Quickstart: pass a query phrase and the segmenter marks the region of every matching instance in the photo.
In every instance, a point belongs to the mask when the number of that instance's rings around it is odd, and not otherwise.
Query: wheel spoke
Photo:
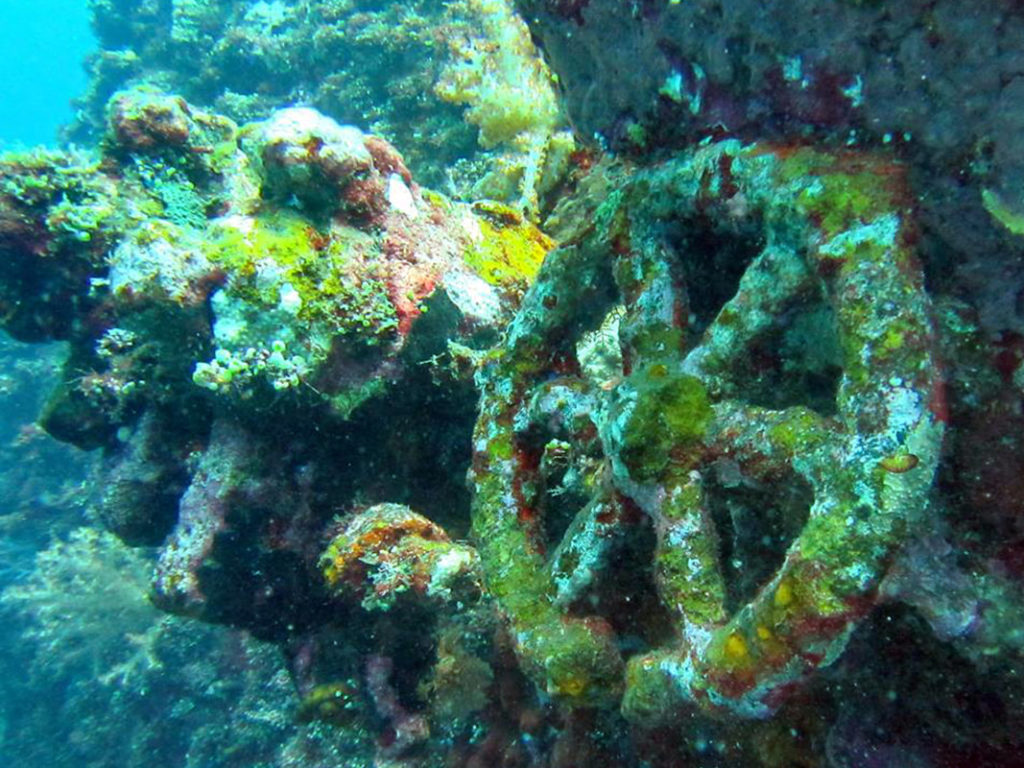
[[[605,260],[603,251],[585,241],[557,249],[552,258],[546,259],[535,281],[524,298],[519,311],[507,330],[505,346],[510,352],[502,358],[506,365],[532,366],[553,365],[559,356],[571,353],[570,343],[575,339],[577,329],[595,324],[614,302],[613,283],[609,266]],[[528,370],[520,370],[513,378],[522,379]],[[506,377],[513,372],[506,369],[501,371]]]
[[[625,371],[660,362],[676,360],[682,352],[686,320],[688,313],[685,294],[677,283],[677,276],[673,275],[668,256],[661,247],[652,247],[646,251],[631,253],[616,260],[615,278],[627,309],[619,324],[619,334]]]
[[[840,425],[802,406],[778,410],[759,407],[732,400],[727,400],[713,405],[714,416],[708,434],[708,446],[712,457],[727,457],[738,463],[744,474],[758,481],[771,481],[795,471],[816,489],[823,487],[823,476],[834,466],[835,458],[842,452],[843,438],[837,431]]]
[[[771,243],[763,249],[744,272],[736,294],[726,303],[706,330],[700,342],[687,356],[683,365],[683,370],[706,380],[716,380],[723,394],[734,396],[749,362],[751,348],[763,335],[778,324],[780,315],[801,297],[819,290],[816,279],[795,249],[784,243]]]
[[[567,608],[581,597],[603,570],[612,549],[620,543],[623,530],[621,502],[606,483],[574,517],[557,547],[551,556],[548,570],[552,588],[552,599],[558,607]]]
[[[692,471],[686,478],[665,488],[665,494],[655,513],[654,522],[658,539],[655,554],[655,572],[660,595],[665,606],[677,616],[686,643],[701,643],[700,637],[725,620],[725,586],[718,555],[718,539],[707,504],[700,472]]]

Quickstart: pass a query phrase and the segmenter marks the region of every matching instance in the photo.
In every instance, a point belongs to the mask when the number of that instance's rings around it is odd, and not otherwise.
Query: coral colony
[[[251,691],[277,679],[281,693],[258,704],[273,729],[220,736],[243,757],[187,765],[448,766],[765,766],[1018,766],[1024,722],[1024,482],[1024,309],[1023,15],[1012,2],[835,2],[474,0],[452,3],[93,3],[101,48],[71,136],[93,148],[0,155],[0,323],[19,341],[66,341],[69,355],[39,422],[55,438],[99,455],[97,514],[103,528],[42,553],[31,586],[8,590],[3,602],[40,618],[26,640],[87,657],[96,677],[122,683],[173,673],[174,628],[125,585],[141,583],[160,612],[233,628],[278,649],[279,667],[250,649],[215,657]],[[76,557],[131,576],[77,601],[104,631],[60,630],[73,614],[57,593]],[[135,644],[109,655],[109,606],[116,600]],[[151,580],[123,544],[156,552]]]

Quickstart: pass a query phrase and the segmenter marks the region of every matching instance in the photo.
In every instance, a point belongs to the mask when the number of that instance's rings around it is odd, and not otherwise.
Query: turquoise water
[[[84,57],[96,46],[89,27],[88,5],[85,0],[3,0],[0,7],[0,91],[0,144],[54,144],[58,127],[72,118],[71,100],[83,91],[86,79],[82,64]]]

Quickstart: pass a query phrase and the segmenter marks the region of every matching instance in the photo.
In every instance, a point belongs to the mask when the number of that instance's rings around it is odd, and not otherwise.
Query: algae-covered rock
[[[312,210],[336,208],[347,185],[356,178],[370,174],[373,168],[372,158],[365,144],[362,132],[353,126],[342,126],[313,109],[296,107],[277,111],[268,120],[254,124],[245,132],[242,144],[259,166],[263,183],[263,193],[266,198],[286,201],[293,196]]]
[[[144,88],[116,93],[108,108],[109,130],[102,159],[56,153],[4,157],[1,216],[7,267],[1,290],[10,297],[6,326],[25,338],[73,338],[75,372],[50,410],[54,429],[72,440],[71,425],[97,422],[85,410],[107,413],[107,436],[98,422],[79,438],[83,445],[96,446],[154,400],[193,400],[206,389],[240,402],[261,391],[291,391],[313,400],[334,398],[343,414],[402,374],[399,355],[428,305],[436,302],[440,318],[428,324],[434,339],[416,342],[429,356],[445,352],[445,336],[493,331],[510,313],[551,242],[513,212],[496,225],[485,209],[454,204],[417,186],[398,152],[383,141],[307,108],[288,108],[239,131],[230,120],[195,109],[181,99]],[[116,327],[132,334],[139,344],[100,344]]]
[[[275,635],[291,615],[300,624],[316,590],[303,574],[309,537],[358,493],[386,484],[380,466],[405,479],[408,498],[429,498],[434,485],[460,490],[472,413],[471,370],[456,370],[495,342],[552,243],[517,212],[491,204],[458,204],[418,186],[395,147],[307,108],[289,108],[244,127],[149,88],[116,93],[107,109],[109,128],[98,156],[55,152],[0,156],[0,299],[7,305],[2,325],[26,339],[67,339],[71,345],[62,378],[45,408],[41,424],[59,439],[104,452],[102,521],[131,544],[164,544],[157,595],[162,607]],[[290,608],[272,619],[256,594],[277,579],[293,585],[273,587]],[[332,450],[345,450],[344,468],[336,472],[311,469],[332,461]],[[283,445],[290,446],[279,462],[265,458]],[[229,435],[211,424],[237,419]]]
[[[447,4],[421,0],[397,4],[366,0],[351,2],[247,2],[243,0],[148,2],[140,6],[113,0],[101,0],[90,5],[100,48],[88,63],[90,82],[67,136],[79,142],[104,134],[109,119],[103,113],[115,90],[157,85],[181,95],[191,103],[243,123],[263,119],[284,105],[307,105],[343,124],[361,125],[401,147],[418,180],[466,198],[493,197],[535,214],[564,171],[573,142],[560,113],[551,76],[509,0],[459,0]],[[118,121],[120,127],[146,143],[149,129],[180,136],[189,118],[169,103],[148,105],[149,125]]]
[[[395,504],[381,504],[370,508],[347,521],[344,527],[331,540],[319,561],[329,590],[338,596],[358,599],[366,610],[387,610],[404,596],[414,600],[464,604],[475,602],[480,597],[483,587],[478,554],[471,547],[453,542],[441,527],[406,507]]]

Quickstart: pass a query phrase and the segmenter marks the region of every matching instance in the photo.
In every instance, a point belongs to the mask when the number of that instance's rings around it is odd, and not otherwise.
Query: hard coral
[[[331,2],[159,2],[147,0],[144,8],[126,8],[122,2],[94,2],[91,7],[102,50],[89,62],[92,79],[88,94],[78,102],[77,124],[68,131],[77,142],[103,131],[101,112],[112,91],[144,83],[158,83],[201,107],[225,113],[239,123],[262,118],[283,105],[308,103],[341,123],[361,124],[399,144],[419,179],[436,187],[451,179],[447,171],[459,160],[470,170],[455,181],[460,195],[468,196],[479,170],[486,174],[492,161],[475,139],[476,129],[465,121],[465,109],[442,100],[433,89],[444,70],[460,66],[464,45],[451,55],[447,42],[472,40],[482,67],[488,59],[503,62],[501,69],[513,75],[528,73],[540,60],[511,9],[511,1],[437,3],[432,0],[409,0],[403,3]],[[510,99],[522,107],[505,113],[520,125],[533,106],[530,85],[542,84],[549,93],[536,93],[547,105],[553,104],[548,83],[505,77]],[[520,46],[514,51],[507,45],[512,39]]]
[[[168,96],[158,91],[136,90],[116,94],[109,103],[107,114],[109,129],[116,144],[128,151],[144,151],[167,146],[176,147],[185,145],[190,136],[190,122],[189,107],[182,98]]]
[[[453,543],[441,527],[404,506],[393,504],[382,504],[370,508],[349,520],[342,531],[333,537],[320,560],[326,584],[336,595],[360,598],[364,609],[388,609],[405,592],[418,599],[469,602],[479,598],[482,588],[478,554],[472,548]]]
[[[413,181],[412,175],[406,166],[402,155],[389,143],[378,136],[369,135],[364,138],[364,145],[372,156],[375,169],[383,175],[398,174],[406,184],[411,185]]]
[[[434,89],[442,99],[466,106],[465,119],[480,128],[479,141],[484,148],[502,147],[472,190],[477,195],[484,189],[487,195],[516,205],[535,220],[539,214],[541,197],[552,189],[555,177],[560,177],[568,169],[562,161],[566,144],[573,144],[569,134],[558,132],[563,122],[557,103],[550,73],[534,47],[526,28],[508,0],[462,0],[465,14],[477,21],[470,33],[450,37],[452,58]]]
[[[168,94],[150,87],[140,86],[115,93],[107,105],[107,129],[103,145],[104,151],[111,159],[121,162],[133,157],[134,165],[130,172],[161,201],[169,219],[201,227],[206,217],[205,209],[223,202],[200,193],[218,191],[215,184],[225,176],[237,176],[245,171],[238,167],[242,156],[238,153],[236,143],[237,125],[223,116],[196,109],[179,96]],[[227,197],[241,197],[245,187],[228,191]]]
[[[104,451],[102,520],[126,540],[160,544],[153,599],[162,610],[239,626],[276,641],[320,630],[346,614],[383,625],[410,611],[440,625],[456,615],[463,635],[476,632],[459,656],[476,655],[472,680],[487,680],[485,640],[492,632],[475,549],[451,541],[439,525],[406,510],[378,521],[395,540],[335,542],[331,554],[336,584],[317,572],[316,555],[325,521],[337,510],[393,491],[456,524],[465,518],[464,474],[474,397],[468,379],[433,381],[428,367],[453,350],[474,361],[498,335],[551,243],[515,210],[454,203],[415,184],[397,151],[384,141],[303,113],[318,127],[305,139],[271,119],[244,131],[241,150],[233,125],[168,98],[149,95],[170,112],[141,110],[138,122],[127,118],[132,95],[111,106],[119,126],[79,174],[76,157],[58,152],[27,164],[9,156],[0,162],[0,210],[12,224],[0,273],[0,299],[11,302],[3,324],[15,330],[23,317],[40,324],[39,336],[70,336],[71,354],[43,425],[66,441]],[[427,674],[434,633],[425,633],[421,658],[398,664],[402,696]],[[438,702],[466,681],[442,664],[432,689]],[[469,732],[468,709],[451,733]],[[49,313],[62,321],[41,323]]]
[[[558,109],[546,67],[536,54],[525,25],[515,14],[511,6],[503,0],[465,0],[469,12],[478,17],[480,25],[475,35],[450,40],[457,54],[437,86],[437,91],[443,99],[468,106],[467,120],[480,128],[480,142],[485,147],[492,147],[515,139],[526,133],[552,131],[558,121]]]
[[[487,248],[495,230],[481,231],[474,213],[417,187],[398,152],[386,142],[306,108],[285,109],[239,133],[231,122],[190,107],[178,98],[141,88],[116,94],[110,105],[111,129],[101,162],[82,163],[66,155],[13,157],[0,170],[0,237],[11,246],[0,289],[0,306],[9,307],[7,327],[27,338],[62,337],[69,333],[68,312],[94,310],[79,334],[73,382],[86,382],[86,389],[67,385],[46,419],[54,431],[89,448],[108,442],[117,429],[99,429],[95,417],[102,411],[115,423],[130,421],[157,391],[181,378],[183,356],[194,356],[185,366],[203,388],[242,400],[267,389],[331,398],[344,415],[401,373],[398,357],[427,301],[443,290],[454,303],[443,330],[493,328],[507,315],[530,277],[528,269],[513,292],[496,292],[464,257]],[[130,403],[123,398],[126,355],[96,360],[95,339],[117,325],[163,345],[144,345],[146,370],[133,371]],[[547,242],[526,224],[513,230],[532,240],[529,261],[542,257]],[[45,308],[29,298],[31,284],[62,300]],[[184,329],[174,345],[167,336],[170,328]],[[204,327],[212,308],[212,328]]]
[[[88,295],[89,275],[97,270],[107,251],[117,239],[116,231],[124,222],[116,207],[116,184],[100,173],[95,157],[79,152],[66,153],[35,150],[27,153],[9,153],[0,157],[0,245],[5,255],[0,270],[0,308],[6,329],[18,338],[29,341],[67,338],[73,324],[68,313],[85,312],[96,302]],[[53,304],[44,308],[27,298],[34,288],[55,299]]]
[[[316,213],[329,212],[337,208],[344,190],[352,180],[369,174],[373,167],[372,157],[365,145],[362,131],[352,126],[342,126],[314,109],[295,107],[277,111],[268,120],[247,126],[242,133],[242,145],[260,170],[263,181],[263,193],[266,198],[285,201],[294,196]]]

